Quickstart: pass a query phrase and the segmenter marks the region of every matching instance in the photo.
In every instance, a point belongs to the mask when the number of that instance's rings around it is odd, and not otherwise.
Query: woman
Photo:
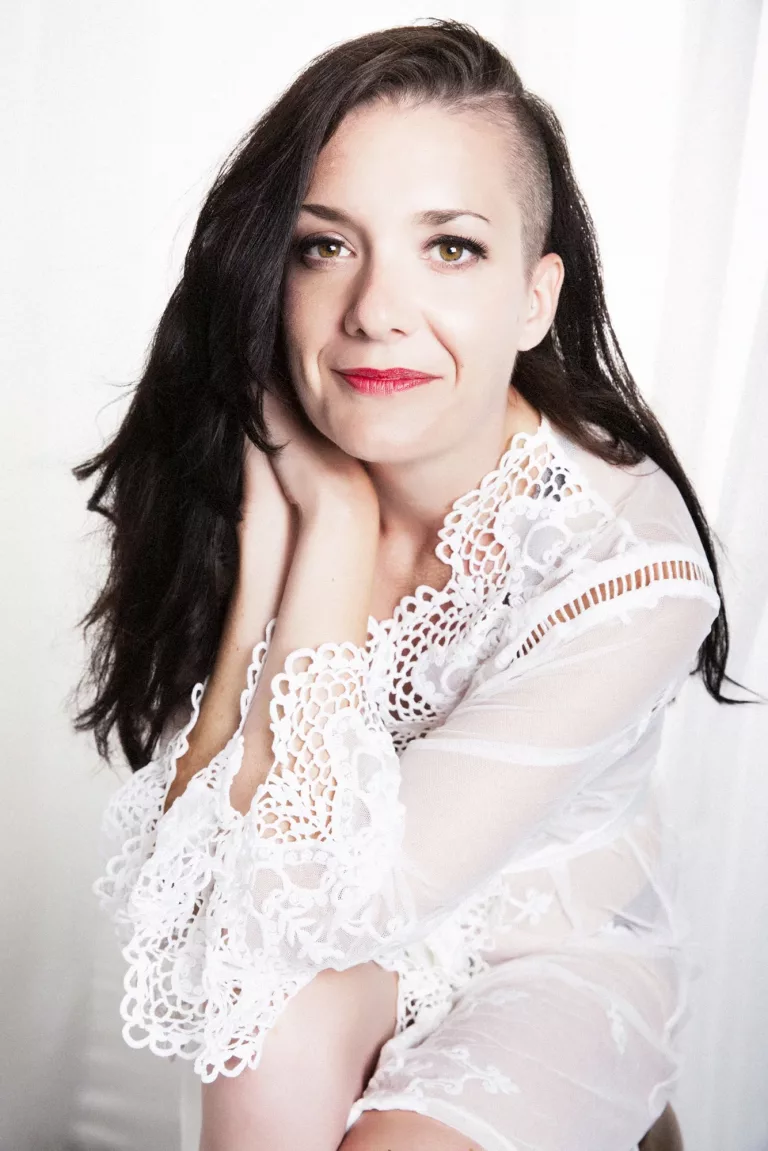
[[[202,1097],[201,1151],[240,1149],[506,1151],[516,1148],[630,1151],[663,1111],[678,1071],[677,1042],[689,975],[655,795],[654,766],[665,710],[694,671],[720,703],[729,638],[711,535],[691,484],[625,366],[605,310],[597,246],[555,113],[524,88],[510,62],[468,25],[442,20],[367,34],[323,53],[268,110],[222,170],[202,209],[180,281],[163,316],[132,405],[113,442],[75,474],[103,473],[90,505],[113,523],[111,576],[85,622],[101,625],[92,668],[98,694],[78,719],[106,757],[113,725],[135,774],[112,798],[104,819],[119,849],[94,887],[115,922],[129,967],[122,1009],[126,1042],[191,1061]]]

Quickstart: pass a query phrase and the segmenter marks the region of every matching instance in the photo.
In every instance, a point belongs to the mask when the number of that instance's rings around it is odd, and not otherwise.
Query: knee
[[[343,1135],[350,1106],[360,1096],[377,1060],[381,1046],[394,1031],[396,1020],[397,976],[370,962],[343,972],[322,971],[289,1001],[266,1037],[259,1067],[231,1077],[222,1076],[202,1087],[202,1146],[207,1151],[262,1146],[277,1146],[304,1151],[334,1151]],[[301,1094],[301,1109],[295,1106],[297,1088]]]
[[[365,1111],[346,1134],[336,1151],[411,1151],[414,1147],[422,1151],[483,1151],[479,1144],[443,1122],[413,1111],[393,1109],[380,1111],[374,1110]]]

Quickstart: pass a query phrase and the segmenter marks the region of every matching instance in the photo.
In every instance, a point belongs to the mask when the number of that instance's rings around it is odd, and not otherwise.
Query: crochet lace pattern
[[[164,801],[199,714],[209,678],[192,688],[190,716],[159,754],[113,793],[104,815],[103,832],[116,851],[92,888],[114,923],[128,967],[121,1010],[127,1044],[190,1060],[203,1082],[258,1066],[265,1037],[287,1002],[321,969],[344,969],[373,958],[400,974],[397,1034],[413,1027],[425,1034],[450,1010],[453,994],[484,969],[497,925],[545,906],[535,889],[522,902],[506,892],[507,877],[575,837],[575,813],[586,810],[585,794],[644,738],[658,713],[678,692],[720,603],[706,559],[690,537],[651,539],[598,492],[545,416],[537,432],[514,435],[498,466],[451,506],[434,552],[451,570],[442,591],[423,585],[401,599],[389,620],[369,619],[367,643],[331,642],[292,651],[271,683],[272,766],[244,816],[230,805],[230,787],[245,755],[243,728],[277,621],[272,618],[253,652],[241,697],[239,728],[163,815]],[[446,763],[446,784],[511,763],[554,777],[525,826],[512,822],[474,878],[444,882],[418,854],[416,829],[410,836],[402,786],[425,755]],[[507,734],[517,707],[521,733],[537,709],[516,701],[538,677],[561,677],[561,660],[572,661],[575,688],[600,670],[594,644],[623,624],[628,637],[647,630],[649,643],[667,643],[680,618],[679,645],[647,682],[622,689],[617,662],[615,714],[578,732],[529,738]],[[689,625],[682,616],[686,602],[700,612]],[[476,732],[477,708],[489,718]]]

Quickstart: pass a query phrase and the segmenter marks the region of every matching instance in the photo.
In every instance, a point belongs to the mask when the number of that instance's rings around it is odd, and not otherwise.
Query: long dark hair
[[[79,626],[98,629],[85,678],[95,691],[92,703],[75,716],[76,731],[93,730],[99,754],[109,761],[109,733],[115,724],[124,754],[134,771],[150,760],[166,722],[212,668],[237,567],[244,434],[269,455],[277,448],[268,439],[262,404],[266,379],[295,411],[297,402],[287,367],[280,317],[282,282],[295,224],[318,154],[350,110],[375,101],[436,102],[452,111],[476,110],[508,129],[510,174],[522,212],[524,264],[529,275],[542,255],[553,250],[564,260],[565,276],[553,325],[538,346],[518,353],[510,383],[533,405],[576,442],[608,461],[628,465],[647,455],[675,481],[694,520],[723,601],[711,532],[695,493],[660,424],[642,398],[621,353],[606,309],[598,247],[590,214],[574,178],[563,130],[551,106],[525,88],[510,60],[468,24],[429,17],[428,22],[380,30],[339,44],[319,55],[266,111],[225,160],[202,206],[180,277],[153,335],[144,369],[118,431],[101,452],[71,470],[79,481],[101,473],[87,507],[105,516],[110,526],[110,564],[105,585]],[[719,703],[742,703],[719,693],[725,672],[729,641],[723,605],[692,669]],[[609,432],[598,436],[589,423]]]

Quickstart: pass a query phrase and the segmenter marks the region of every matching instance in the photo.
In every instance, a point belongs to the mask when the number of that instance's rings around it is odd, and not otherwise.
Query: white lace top
[[[454,993],[497,962],[546,950],[619,952],[638,956],[669,955],[679,944],[662,853],[663,831],[654,797],[654,770],[665,709],[684,685],[721,604],[695,526],[676,485],[650,460],[621,469],[581,449],[543,417],[538,431],[514,436],[495,469],[454,505],[445,518],[436,553],[452,570],[443,591],[421,586],[383,622],[370,618],[367,644],[329,643],[292,652],[272,684],[273,763],[246,816],[229,805],[229,787],[243,756],[242,728],[276,620],[253,650],[237,732],[162,817],[162,807],[209,680],[194,685],[188,721],[174,724],[156,757],[119,787],[105,809],[103,828],[113,853],[94,889],[115,924],[128,968],[121,1010],[126,1043],[191,1060],[204,1083],[258,1065],[265,1036],[288,1000],[324,968],[341,970],[372,959],[400,974],[397,1034],[426,1035],[446,1016]]]

